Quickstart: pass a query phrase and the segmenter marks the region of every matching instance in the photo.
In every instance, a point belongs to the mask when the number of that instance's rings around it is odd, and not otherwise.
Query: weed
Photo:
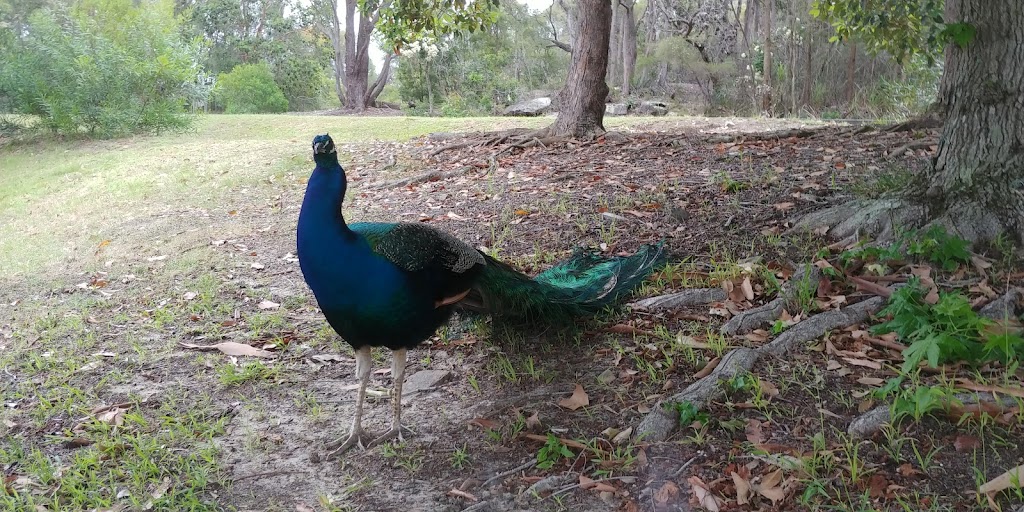
[[[257,360],[253,360],[240,367],[229,363],[225,363],[218,368],[218,377],[221,383],[227,386],[232,386],[248,382],[263,380],[269,380],[277,378],[279,374],[278,368],[267,366],[261,361]]]
[[[556,436],[549,433],[545,444],[538,450],[536,458],[538,469],[549,469],[555,465],[560,459],[570,459],[574,457],[574,453]]]
[[[450,456],[450,461],[453,468],[460,470],[470,466],[471,462],[465,443],[460,447],[454,448],[452,453]]]

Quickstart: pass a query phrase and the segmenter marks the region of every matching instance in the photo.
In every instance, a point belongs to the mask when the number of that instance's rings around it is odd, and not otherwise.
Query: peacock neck
[[[299,232],[307,232],[317,237],[330,233],[342,234],[347,239],[354,237],[354,233],[348,228],[342,213],[342,205],[347,187],[347,181],[344,171],[338,162],[335,155],[317,155],[315,159],[317,164],[309,180],[300,213],[299,226]]]

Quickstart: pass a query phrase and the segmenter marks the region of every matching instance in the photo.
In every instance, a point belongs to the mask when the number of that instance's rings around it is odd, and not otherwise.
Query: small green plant
[[[465,444],[460,447],[454,448],[452,453],[450,456],[450,461],[453,468],[461,470],[472,464]]]
[[[749,188],[749,183],[739,181],[734,179],[724,171],[718,171],[713,178],[713,182],[718,185],[723,192],[728,193],[735,193]]]
[[[262,380],[269,380],[277,377],[280,371],[276,368],[267,366],[262,362],[258,360],[247,362],[244,366],[239,367],[232,364],[224,364],[218,368],[218,377],[221,383],[227,386],[232,386],[247,382]]]
[[[929,230],[916,236],[908,243],[907,250],[908,254],[921,257],[940,266],[943,270],[953,271],[962,263],[967,263],[970,259],[970,254],[968,250],[969,242],[954,235],[947,233],[944,228],[938,225],[933,225]]]
[[[684,425],[688,426],[697,423],[704,425],[708,424],[709,418],[707,413],[698,409],[692,402],[686,401],[684,402],[677,402],[665,406],[673,408],[678,416],[680,425]]]
[[[952,395],[949,389],[941,386],[912,386],[897,395],[891,406],[891,415],[894,422],[898,422],[902,417],[910,416],[916,421],[920,421],[925,415],[937,410],[945,410],[956,400]]]
[[[540,469],[549,469],[561,459],[570,459],[575,455],[559,438],[549,433],[545,444],[541,447],[537,453],[537,467]]]

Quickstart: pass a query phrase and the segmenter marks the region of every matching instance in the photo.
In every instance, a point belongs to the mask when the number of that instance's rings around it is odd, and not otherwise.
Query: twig
[[[568,492],[582,486],[582,483],[578,483],[564,487],[553,492],[548,496],[544,498],[544,500],[563,493]],[[593,481],[587,484],[589,485],[608,481],[629,480],[635,480],[636,476],[623,476],[619,477],[611,477]]]
[[[497,479],[503,478],[518,472],[532,467],[537,464],[537,460],[532,460],[517,467],[512,469],[495,475],[484,482],[480,487],[485,487],[493,481]]]
[[[684,471],[697,460],[697,456],[692,457],[673,473],[672,479],[678,478],[681,474]]]
[[[273,476],[277,476],[287,474],[292,474],[307,473],[307,471],[301,470],[274,470],[276,471],[271,471],[252,474],[232,479],[232,482],[236,482],[247,479],[258,478]]]
[[[884,340],[886,339],[868,337],[864,337],[860,338],[867,342],[874,345],[895,350],[901,352],[907,349],[905,345],[892,341]]]

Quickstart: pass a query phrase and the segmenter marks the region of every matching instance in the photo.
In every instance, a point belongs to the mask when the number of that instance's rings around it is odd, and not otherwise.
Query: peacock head
[[[314,159],[318,159],[318,157],[325,156],[337,158],[337,151],[334,143],[329,134],[325,134],[321,135],[317,135],[313,140],[312,144]]]

